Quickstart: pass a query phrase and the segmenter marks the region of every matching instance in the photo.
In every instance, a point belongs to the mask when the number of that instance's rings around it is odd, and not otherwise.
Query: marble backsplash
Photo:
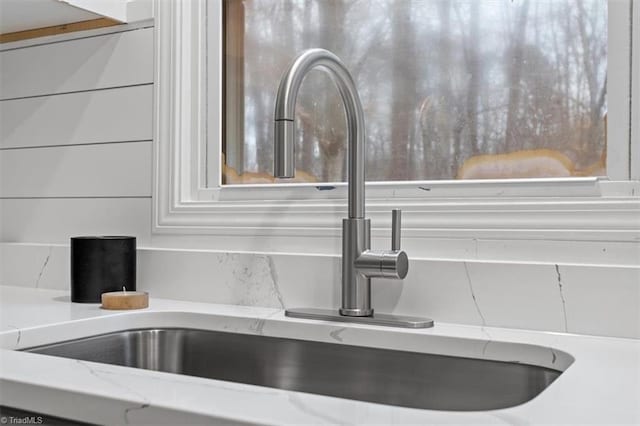
[[[409,274],[404,281],[374,280],[372,286],[372,305],[379,312],[429,317],[442,322],[632,338],[640,338],[640,266],[582,265],[542,263],[517,263],[447,260],[411,259]],[[191,301],[283,308],[301,307],[336,308],[340,305],[340,260],[339,256],[291,254],[233,253],[199,250],[182,250],[138,248],[137,289],[149,292],[152,297]],[[62,245],[0,243],[0,284],[5,285],[65,290],[69,288],[69,247]]]

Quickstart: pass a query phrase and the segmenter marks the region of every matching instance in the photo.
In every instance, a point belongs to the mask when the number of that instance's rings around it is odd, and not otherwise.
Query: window
[[[585,250],[601,250],[597,242],[608,241],[637,247],[640,211],[638,172],[638,148],[637,129],[638,103],[632,96],[631,78],[640,75],[631,59],[640,57],[638,33],[640,13],[630,0],[581,1],[582,12],[576,2],[529,0],[527,22],[540,15],[537,49],[548,44],[548,35],[542,33],[549,10],[572,4],[564,18],[573,21],[574,37],[582,37],[574,20],[582,13],[588,17],[584,31],[594,53],[606,48],[606,64],[599,61],[595,90],[589,91],[584,67],[578,59],[585,48],[581,40],[567,58],[573,81],[548,85],[547,73],[534,74],[530,65],[521,69],[520,97],[517,121],[556,119],[537,113],[544,98],[531,88],[543,87],[551,93],[569,87],[576,98],[569,99],[571,126],[582,123],[575,132],[561,129],[563,124],[529,126],[521,147],[484,150],[489,144],[479,143],[480,152],[469,154],[469,144],[456,145],[449,142],[447,166],[440,176],[427,172],[439,180],[422,180],[409,166],[405,182],[370,165],[369,172],[382,173],[381,178],[369,174],[366,193],[366,216],[372,220],[372,240],[385,238],[389,231],[390,208],[402,208],[407,249],[415,256],[472,257],[483,240],[496,249],[494,258],[527,258],[532,239],[546,253],[558,254],[568,261],[580,261],[579,254]],[[155,234],[198,234],[200,238],[185,239],[192,248],[195,241],[203,241],[202,247],[222,249],[338,253],[340,242],[340,223],[346,212],[346,184],[324,183],[229,184],[221,179],[226,168],[233,168],[236,175],[271,175],[270,136],[258,137],[254,126],[265,126],[263,132],[272,131],[271,101],[263,100],[265,121],[252,118],[259,107],[245,100],[253,92],[272,97],[279,76],[259,90],[247,85],[248,61],[240,57],[225,60],[225,53],[245,54],[247,6],[288,5],[298,12],[302,3],[312,5],[306,12],[318,18],[321,4],[338,4],[333,1],[246,0],[242,3],[226,0],[178,0],[156,2],[155,14],[156,56],[153,224]],[[539,151],[545,149],[561,152],[570,162],[569,170],[582,170],[584,175],[557,179],[452,179],[472,157]],[[486,19],[491,5],[502,4],[502,0],[472,2],[428,1],[437,13],[428,23],[435,32],[439,27],[438,7],[451,3],[450,22],[469,16],[472,6]],[[371,137],[393,131],[392,103],[365,111]],[[458,48],[452,56],[452,91],[467,100],[464,49]],[[340,159],[323,165],[328,171],[300,161],[309,176],[324,181],[340,180],[344,172]],[[299,129],[299,138],[310,138],[311,155],[322,156],[318,138],[332,129],[315,126],[313,130]],[[509,87],[497,85],[491,97],[478,90],[478,112],[486,112],[482,99],[509,99]],[[422,144],[419,117],[413,116],[408,138],[404,148]],[[367,15],[390,4],[385,0],[345,2],[347,6],[364,8]],[[314,97],[308,90],[328,83],[320,72],[304,83],[300,101]],[[525,0],[504,1],[510,12],[497,20],[520,19]],[[450,42],[464,48],[471,27],[458,27],[455,38],[452,24]],[[592,93],[606,94],[597,120],[590,121]],[[426,92],[419,90],[407,96],[413,100],[406,109],[420,114]],[[599,172],[583,172],[601,159],[603,144],[606,148],[606,177],[595,177]],[[392,146],[368,144],[374,162],[389,154]],[[440,89],[437,74],[430,74],[420,84],[435,93]],[[492,53],[494,68],[503,80],[507,78],[499,58],[505,53],[498,49]],[[296,52],[285,58],[267,51],[281,63],[268,71],[279,74]],[[494,140],[506,132],[506,117],[496,120]],[[386,27],[375,28],[390,34],[395,10],[388,9]],[[484,131],[483,117],[477,122],[479,139],[493,135]],[[239,16],[235,26],[225,25],[225,13]],[[567,138],[541,139],[537,134],[571,135]],[[438,48],[428,52],[435,61],[426,65],[437,68]],[[528,28],[523,36],[527,47],[535,37]],[[319,105],[312,105],[314,114],[332,114]],[[485,38],[491,29],[479,23],[478,31]],[[364,74],[354,70],[362,79],[377,68],[374,63]],[[470,140],[466,122],[459,137]],[[430,126],[444,128],[436,118],[430,117]],[[578,129],[593,139],[575,138]],[[420,14],[410,12],[407,22],[417,20]],[[365,43],[368,32],[363,31],[357,43]],[[467,117],[466,102],[457,112]],[[493,41],[506,48],[504,36]],[[334,87],[326,89],[327,98],[335,95]],[[484,63],[483,75],[489,72],[489,62]],[[372,90],[362,98],[373,100]],[[417,160],[410,150],[407,160]],[[420,4],[406,0],[396,4]],[[228,6],[244,6],[233,12]],[[389,87],[378,91],[388,96]],[[349,67],[349,55],[342,54]],[[363,30],[357,24],[351,31]],[[257,168],[262,160],[266,169]],[[432,101],[445,102],[436,96]]]
[[[316,47],[328,48],[342,58],[354,76],[364,105],[367,135],[367,181],[416,181],[445,179],[570,177],[606,175],[607,2],[603,0],[334,0],[224,0],[224,149],[223,183],[272,183],[273,110],[278,80],[293,58],[305,49]],[[319,71],[309,76],[301,88],[297,109],[297,181],[318,182],[345,182],[346,129],[342,104],[331,80]]]

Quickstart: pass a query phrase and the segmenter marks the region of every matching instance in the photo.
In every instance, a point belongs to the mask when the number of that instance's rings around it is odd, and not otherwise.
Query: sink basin
[[[28,352],[221,380],[385,404],[422,409],[469,411],[499,409],[513,406],[529,401],[551,384],[563,372],[547,368],[525,364],[419,353],[272,337],[202,330],[165,328],[123,331],[27,349]]]

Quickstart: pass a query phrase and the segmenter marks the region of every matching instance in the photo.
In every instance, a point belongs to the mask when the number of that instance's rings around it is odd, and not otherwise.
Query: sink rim
[[[550,387],[566,371],[517,361],[506,361],[394,349],[386,349],[369,346],[243,333],[235,331],[176,327],[147,327],[120,330],[20,349],[33,354],[163,373],[283,390],[407,408],[458,412],[499,410],[529,403]],[[99,347],[91,345],[92,340],[101,340]]]
[[[510,364],[515,364],[534,367],[556,371],[563,374],[571,365],[564,368],[558,367],[551,367],[530,361],[521,361],[513,359],[509,360],[505,359],[497,359],[454,354],[383,347],[372,345],[361,345],[336,341],[322,341],[310,338],[306,339],[297,337],[277,336],[265,334],[257,334],[240,331],[220,330],[193,327],[171,326],[165,326],[161,327],[141,327],[121,329],[82,337],[78,337],[16,349],[15,351],[31,353],[38,355],[52,356],[45,354],[40,354],[33,351],[47,347],[73,343],[83,340],[95,339],[124,333],[152,331],[192,331],[222,333],[234,334],[252,336],[259,336],[277,338],[305,342],[325,343],[332,345],[337,345],[349,347],[378,349],[408,353],[449,357],[454,358],[496,362]],[[508,346],[515,345],[529,346],[528,344],[514,343],[488,340],[483,343]],[[562,353],[572,358],[572,364],[576,360],[564,351],[553,349],[558,354]],[[456,337],[451,338],[456,339],[474,341],[477,339],[467,339]],[[544,348],[543,346],[535,345],[530,345],[539,348]]]
[[[120,313],[109,313],[105,315],[20,329],[21,339],[16,339],[18,332],[11,330],[0,333],[0,349],[19,350],[128,330],[156,328],[188,328],[209,331],[225,331],[243,334],[262,334],[268,336],[322,342],[346,344],[366,347],[499,361],[518,361],[524,364],[548,368],[564,372],[577,361],[571,354],[550,344],[524,342],[520,335],[512,340],[504,337],[495,339],[488,337],[492,328],[457,324],[439,323],[436,327],[429,329],[396,329],[385,327],[298,319],[285,317],[282,309],[243,307],[216,305],[223,312],[211,312],[171,310],[154,310]],[[511,331],[499,329],[496,334]],[[473,328],[479,328],[480,332],[473,333]],[[234,308],[243,308],[240,314]],[[254,314],[256,310],[263,314],[259,316]],[[443,327],[447,334],[440,334]],[[548,333],[533,331],[544,335]]]

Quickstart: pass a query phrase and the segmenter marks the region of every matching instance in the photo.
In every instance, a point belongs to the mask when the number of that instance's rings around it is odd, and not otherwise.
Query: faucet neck
[[[276,126],[274,151],[275,155],[275,166],[274,175],[281,177],[291,177],[295,169],[295,161],[294,150],[295,142],[294,135],[295,105],[299,89],[308,72],[316,68],[327,72],[337,87],[344,105],[348,130],[348,218],[364,218],[365,210],[365,155],[364,151],[365,137],[365,128],[363,108],[353,79],[347,68],[337,56],[325,49],[311,49],[302,53],[291,65],[281,80],[276,99],[275,116]]]

